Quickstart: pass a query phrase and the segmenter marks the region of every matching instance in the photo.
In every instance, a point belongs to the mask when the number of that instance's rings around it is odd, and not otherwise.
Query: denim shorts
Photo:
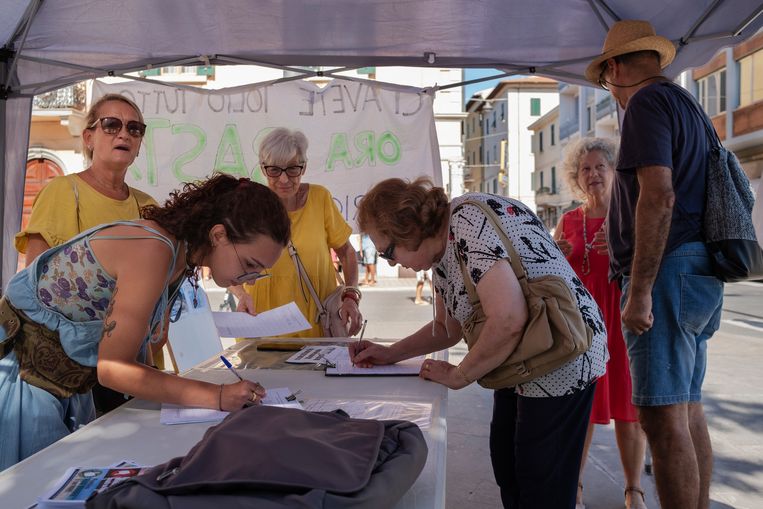
[[[653,327],[640,336],[622,328],[627,347],[633,388],[633,403],[638,406],[656,406],[699,401],[706,368],[707,341],[719,327],[723,297],[723,283],[712,274],[709,256],[703,243],[699,242],[684,243],[663,258],[652,292]],[[626,277],[623,281],[621,308],[625,306],[629,288],[630,278]]]

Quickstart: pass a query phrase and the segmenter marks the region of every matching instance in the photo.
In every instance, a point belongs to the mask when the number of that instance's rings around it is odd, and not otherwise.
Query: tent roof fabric
[[[666,72],[672,76],[684,69],[704,63],[722,46],[734,44],[756,32],[763,23],[760,1],[748,0],[567,0],[415,0],[257,0],[161,0],[0,0],[0,43],[16,52],[15,71],[3,81],[10,83],[11,94],[37,94],[78,81],[111,73],[119,74],[152,66],[263,63],[267,65],[487,67],[523,74],[536,73],[562,80],[582,83],[585,65],[600,51],[607,29],[618,19],[646,19],[654,25],[657,32],[678,44],[678,56]]]

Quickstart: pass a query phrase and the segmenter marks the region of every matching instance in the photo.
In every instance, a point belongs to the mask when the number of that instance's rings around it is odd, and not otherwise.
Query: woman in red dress
[[[607,328],[610,358],[606,374],[598,380],[581,464],[577,506],[582,509],[582,485],[583,471],[592,437],[594,424],[608,424],[614,418],[616,437],[625,476],[625,504],[627,508],[644,508],[644,497],[640,481],[644,460],[646,441],[638,421],[637,410],[631,402],[631,381],[626,349],[621,329],[620,303],[621,293],[617,283],[608,281],[609,258],[607,252],[603,226],[608,211],[615,166],[616,146],[614,142],[600,138],[584,138],[568,147],[564,163],[564,175],[571,189],[583,199],[582,206],[563,214],[555,231],[554,238],[580,279],[594,297],[603,314]]]

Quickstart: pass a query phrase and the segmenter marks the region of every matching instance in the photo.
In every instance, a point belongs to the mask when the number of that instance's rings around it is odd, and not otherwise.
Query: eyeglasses
[[[100,123],[103,132],[110,135],[117,135],[125,125],[122,120],[116,117],[103,117],[98,119],[89,126],[88,129],[93,129],[96,125]],[[135,138],[140,138],[144,136],[146,129],[146,125],[139,121],[131,120],[126,123],[126,129],[129,135]]]
[[[379,256],[384,259],[390,261],[395,261],[394,257],[395,243],[393,242],[392,241],[384,251],[379,253]]]
[[[276,166],[264,166],[263,168],[267,176],[272,178],[276,178],[280,177],[282,173],[286,173],[287,177],[296,177],[301,176],[304,170],[305,165],[294,165],[283,168]]]
[[[270,276],[270,274],[261,274],[257,271],[247,272],[247,271],[235,247],[235,244],[231,243],[241,266],[243,273],[240,275],[233,278],[233,280],[236,284],[251,283],[259,279],[266,278]]]
[[[605,90],[609,90],[607,82],[605,76],[604,78],[604,74],[607,68],[605,63],[605,65],[603,65],[599,76],[598,81],[599,86]]]

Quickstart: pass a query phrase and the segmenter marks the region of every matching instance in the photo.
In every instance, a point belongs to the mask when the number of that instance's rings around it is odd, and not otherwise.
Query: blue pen
[[[244,380],[236,370],[233,366],[228,359],[221,355],[220,358],[223,363],[240,381]]]

